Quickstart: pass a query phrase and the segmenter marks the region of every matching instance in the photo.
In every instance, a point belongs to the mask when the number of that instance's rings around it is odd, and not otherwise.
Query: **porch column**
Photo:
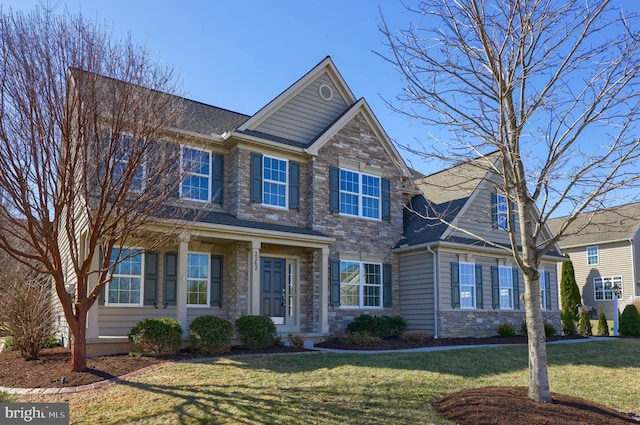
[[[249,291],[250,295],[248,315],[260,315],[260,255],[261,241],[252,241],[249,262],[250,265],[249,270]]]
[[[178,259],[178,269],[179,275],[177,281],[176,308],[176,319],[182,324],[183,338],[188,338],[187,309],[187,275],[188,253],[188,244],[191,236],[187,233],[183,233],[179,236]]]
[[[321,333],[325,334],[329,333],[328,313],[329,295],[329,279],[328,275],[329,271],[329,248],[325,246],[322,250],[319,275],[320,283],[320,294],[319,329]]]

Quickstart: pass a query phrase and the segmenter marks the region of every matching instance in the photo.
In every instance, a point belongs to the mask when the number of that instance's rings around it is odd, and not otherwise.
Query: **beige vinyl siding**
[[[310,84],[296,96],[262,123],[257,126],[255,130],[298,142],[307,143],[314,139],[320,133],[347,108],[347,104],[329,77],[325,73]],[[323,100],[318,93],[319,87],[323,84],[330,86],[333,91],[333,98],[329,101]]]
[[[622,276],[623,284],[623,293],[619,305],[621,311],[634,293],[631,244],[627,241],[621,241],[588,246],[598,246],[599,265],[587,265],[587,246],[563,249],[563,252],[568,253],[573,264],[577,284],[580,290],[584,304],[594,307],[597,311],[598,307],[602,308],[608,318],[613,318],[613,300],[595,300],[594,277],[605,277]]]
[[[634,292],[627,295],[640,298],[640,228],[634,235],[632,245],[634,264],[634,281],[633,285]]]
[[[166,308],[154,308],[153,306],[135,307],[119,307],[99,306],[98,324],[101,337],[116,337],[127,336],[129,331],[135,324],[144,319],[149,318],[161,318],[166,317],[175,319],[176,315],[175,306],[169,306]]]
[[[400,279],[401,283],[399,293],[400,315],[406,319],[409,330],[423,330],[433,334],[435,333],[434,315],[434,303],[435,299],[434,288],[433,255],[424,250],[420,252],[399,256],[400,270]]]

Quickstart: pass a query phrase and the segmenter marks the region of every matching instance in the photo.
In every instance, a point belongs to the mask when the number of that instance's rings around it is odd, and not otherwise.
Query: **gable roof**
[[[632,203],[619,206],[580,214],[576,219],[568,228],[568,230],[560,240],[558,245],[563,248],[586,245],[595,245],[610,242],[625,240],[631,240],[640,227],[640,203]],[[566,220],[568,216],[551,219],[548,224],[551,231],[555,234]]]

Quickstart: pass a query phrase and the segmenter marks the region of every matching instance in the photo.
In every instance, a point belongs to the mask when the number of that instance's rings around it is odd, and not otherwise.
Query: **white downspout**
[[[439,271],[437,257],[437,253],[432,250],[431,246],[427,246],[427,251],[432,254],[433,258],[433,266],[434,288],[434,298],[435,296],[434,305],[434,339],[438,339],[438,314],[440,301],[439,296]]]

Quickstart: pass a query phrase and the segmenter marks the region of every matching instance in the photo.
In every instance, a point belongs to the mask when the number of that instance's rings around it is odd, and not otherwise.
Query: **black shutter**
[[[520,309],[520,298],[519,277],[518,269],[516,268],[512,268],[512,280],[513,290],[514,304],[514,309]]]
[[[392,294],[392,264],[383,264],[383,307],[392,307],[393,303]]]
[[[451,262],[451,298],[452,308],[460,308],[460,291],[459,268],[459,263],[455,262]]]
[[[500,303],[499,280],[499,270],[497,266],[491,266],[492,286],[492,305],[493,309],[500,309]]]
[[[331,306],[337,307],[341,305],[340,298],[340,285],[341,281],[340,276],[340,260],[331,260],[330,267],[330,288]]]
[[[262,163],[263,155],[259,153],[253,152],[251,154],[251,161],[250,168],[251,166],[250,183],[250,198],[251,202],[262,203],[263,201],[262,175],[263,167]]]
[[[164,276],[164,300],[166,305],[176,305],[177,301],[177,293],[178,255],[174,252],[167,252],[165,255],[165,262],[164,267],[165,271]]]
[[[391,212],[390,199],[391,195],[390,184],[390,179],[386,178],[382,178],[381,181],[382,208],[382,220],[389,221],[391,220]]]
[[[144,275],[144,296],[143,305],[152,305],[157,306],[158,299],[157,298],[157,287],[158,281],[157,262],[158,252],[146,252],[145,254],[144,268],[145,266]]]
[[[330,167],[329,172],[330,203],[330,213],[340,213],[340,172],[339,168],[335,167]]]
[[[300,210],[300,163],[293,161],[289,161],[289,208]]]
[[[476,309],[483,309],[483,299],[482,266],[480,265],[475,265],[475,277],[476,299]]]
[[[211,288],[210,305],[215,306],[222,307],[222,288],[223,290],[222,281],[222,256],[218,255],[211,255]]]
[[[545,304],[547,310],[551,310],[551,291],[550,274],[548,271],[544,271],[545,296],[545,300],[542,301],[546,303]]]
[[[213,153],[212,164],[211,202],[223,205],[224,197],[224,155]]]

